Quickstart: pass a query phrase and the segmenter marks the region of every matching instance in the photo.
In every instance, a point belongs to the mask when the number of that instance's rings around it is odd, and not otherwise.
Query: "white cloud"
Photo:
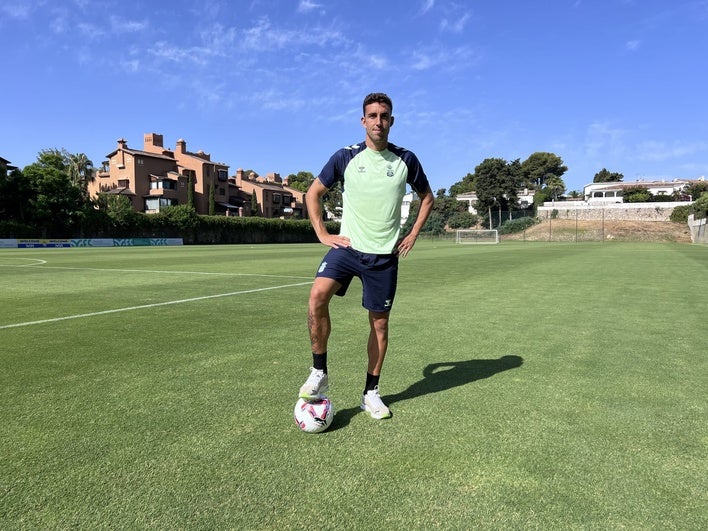
[[[632,52],[636,51],[640,48],[641,44],[641,40],[630,40],[625,43],[625,49],[628,51]]]
[[[33,6],[29,3],[25,1],[21,1],[19,2],[15,2],[5,3],[0,7],[0,11],[10,18],[17,19],[28,19],[31,11],[33,11]]]
[[[112,15],[109,20],[112,32],[117,34],[138,32],[147,28],[149,24],[145,21],[137,21],[125,19]]]
[[[434,6],[435,2],[435,0],[424,0],[423,4],[421,8],[421,14],[424,14],[431,10]]]
[[[440,26],[441,30],[446,31],[451,31],[455,33],[461,33],[464,29],[472,15],[468,12],[466,12],[461,15],[450,19],[446,18],[442,20]]]
[[[140,63],[138,59],[133,59],[131,60],[124,60],[120,62],[120,64],[123,70],[129,73],[135,73],[139,71],[140,67]]]
[[[586,135],[584,146],[586,155],[592,159],[601,160],[606,160],[617,156],[625,151],[624,142],[627,131],[616,127],[612,127],[608,122],[594,122],[589,125]]]
[[[300,0],[299,4],[297,8],[297,12],[302,13],[307,13],[314,10],[323,8],[323,5],[315,2],[311,0]]]
[[[465,46],[454,48],[447,48],[438,44],[422,48],[418,48],[412,52],[412,59],[411,68],[418,71],[423,71],[438,68],[448,71],[453,71],[462,69],[466,69],[477,63],[478,59],[477,52],[473,49]]]
[[[672,159],[678,159],[697,154],[708,152],[708,142],[688,142],[676,141],[670,142],[649,140],[641,143],[637,146],[637,159],[644,161],[652,161],[657,162]]]

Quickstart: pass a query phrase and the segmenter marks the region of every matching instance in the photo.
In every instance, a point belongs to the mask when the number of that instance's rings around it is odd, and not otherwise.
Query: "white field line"
[[[51,269],[78,270],[108,272],[142,273],[165,274],[180,274],[226,276],[247,276],[271,278],[308,279],[313,278],[311,277],[288,275],[259,274],[255,273],[231,273],[190,271],[170,270],[155,270],[133,269],[103,268],[70,267],[68,266],[48,266],[44,263],[38,263],[14,265],[0,264],[0,267],[17,267],[37,269]]]
[[[96,316],[143,309],[206,300],[210,299],[240,295],[301,286],[311,284],[311,281],[284,285],[226,293],[162,302],[101,311],[67,316],[28,322],[5,325],[0,325],[0,330],[62,321]]]

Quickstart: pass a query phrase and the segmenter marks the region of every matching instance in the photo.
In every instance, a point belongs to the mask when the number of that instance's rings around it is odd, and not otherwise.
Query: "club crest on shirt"
[[[394,175],[393,169],[391,164],[390,163],[387,167],[387,171],[386,175],[389,177],[393,177]]]

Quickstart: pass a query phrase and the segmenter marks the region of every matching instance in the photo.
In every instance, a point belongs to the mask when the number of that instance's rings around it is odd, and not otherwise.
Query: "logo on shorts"
[[[384,307],[386,308],[390,308],[392,304],[392,300],[390,299],[386,299],[384,303]]]
[[[326,261],[323,261],[320,266],[318,270],[318,273],[321,273],[326,269],[327,263]]]

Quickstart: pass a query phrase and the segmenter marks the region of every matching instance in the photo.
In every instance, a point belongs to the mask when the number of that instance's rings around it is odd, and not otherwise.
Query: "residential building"
[[[404,195],[402,200],[400,225],[403,226],[406,222],[410,214],[411,203],[418,198],[412,191],[410,191]]]
[[[535,190],[526,188],[517,190],[518,206],[521,209],[531,208],[534,202]],[[469,213],[477,215],[476,205],[478,201],[477,193],[474,190],[469,192],[461,193],[454,197],[459,201],[467,202],[467,209]]]
[[[583,193],[585,201],[591,204],[604,204],[623,203],[623,199],[624,191],[629,188],[644,187],[654,195],[672,195],[681,191],[691,184],[700,181],[704,181],[706,177],[701,177],[695,180],[675,179],[669,181],[665,180],[661,180],[645,181],[641,179],[633,182],[608,182],[592,183],[585,185]]]
[[[236,175],[232,177],[230,182],[238,189],[243,202],[244,210],[251,211],[251,198],[255,192],[258,209],[255,215],[270,218],[290,218],[303,219],[307,217],[307,212],[304,200],[305,193],[288,186],[287,177],[284,181],[278,173],[268,173],[265,177],[257,176],[251,172],[247,177],[242,169],[238,169]]]
[[[125,139],[118,139],[116,150],[108,154],[102,169],[96,173],[96,179],[87,187],[91,196],[95,197],[100,193],[129,196],[134,210],[147,213],[154,213],[166,206],[187,204],[189,196],[189,187],[193,186],[193,205],[198,214],[208,214],[211,190],[213,186],[215,214],[239,213],[238,194],[229,182],[227,164],[212,161],[210,155],[202,151],[189,152],[183,138],[177,141],[175,150],[164,148],[162,135],[155,133],[144,134],[143,150],[129,148]]]
[[[11,165],[9,160],[5,159],[2,157],[0,157],[0,167],[9,173],[11,171],[18,168],[14,167],[16,166]]]

